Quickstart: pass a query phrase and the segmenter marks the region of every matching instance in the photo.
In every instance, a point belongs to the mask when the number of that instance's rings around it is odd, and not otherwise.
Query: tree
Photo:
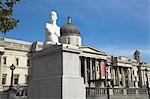
[[[20,3],[20,0],[0,0],[0,32],[4,33],[8,32],[16,27],[19,21],[20,20],[18,20],[14,18],[13,17],[13,11],[14,13],[13,8],[19,1]]]

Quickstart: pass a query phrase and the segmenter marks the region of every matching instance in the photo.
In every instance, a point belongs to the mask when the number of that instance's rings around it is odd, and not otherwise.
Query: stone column
[[[134,69],[130,68],[131,74],[131,87],[135,86],[134,85],[133,76],[133,70]]]
[[[100,68],[98,60],[95,60],[95,65],[96,77],[95,75],[96,79],[98,79],[100,78]]]
[[[113,68],[113,84],[116,85],[116,77],[115,72],[115,68]]]
[[[90,80],[94,80],[93,79],[92,73],[93,71],[92,68],[93,70],[92,65],[92,58],[90,58]]]
[[[120,72],[119,67],[117,67],[117,85],[121,86],[120,85],[120,80],[119,76]]]
[[[143,76],[144,72],[143,70],[140,70],[140,76],[139,74],[140,78],[139,76],[140,87],[143,87],[144,85],[144,74]]]
[[[90,83],[89,81],[89,87],[93,87],[93,82],[92,84],[91,80],[93,80],[93,71],[92,62],[92,58],[89,59],[89,63],[90,67],[89,65],[90,69],[90,80],[89,79]]]
[[[88,84],[87,77],[88,77],[87,74],[87,59],[88,58],[84,57],[84,69],[85,73],[84,71],[85,75],[85,84],[87,85]]]
[[[128,68],[128,86],[131,87],[131,70],[132,69]]]
[[[148,77],[148,84],[149,86],[147,87],[150,87],[150,81],[149,80],[150,76],[149,71],[147,75]]]
[[[141,66],[139,66],[138,69],[139,70],[137,74],[139,76],[137,76],[139,80],[138,83],[139,81],[139,85],[137,86],[142,87],[143,86],[142,77],[143,74],[142,73]]]
[[[146,86],[146,77],[144,69],[143,71],[143,77],[142,82],[143,80],[143,86]]]
[[[96,80],[96,59],[94,59],[94,64],[93,68],[94,72],[93,76],[93,80]]]
[[[144,72],[145,76],[144,74],[145,78],[144,76],[145,82],[146,87],[147,85],[147,73],[144,69]]]
[[[122,79],[121,77],[122,83],[122,87],[126,87],[125,76],[125,72],[123,66],[121,69],[121,75]],[[127,93],[125,88],[123,91],[124,95],[128,94]]]
[[[122,67],[121,70],[122,76],[121,74],[122,78],[122,82],[124,88],[125,86],[125,76],[124,69]]]
[[[3,73],[3,54],[5,53],[0,51],[0,91],[3,91],[2,79]]]

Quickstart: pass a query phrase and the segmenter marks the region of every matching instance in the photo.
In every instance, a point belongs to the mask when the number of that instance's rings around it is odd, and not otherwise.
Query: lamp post
[[[147,81],[146,82],[148,94],[149,99],[150,99],[150,93],[149,89],[148,76],[148,71],[149,71],[146,67],[145,72],[147,73],[145,73]]]
[[[12,64],[10,67],[11,71],[11,80],[10,89],[12,89],[13,85],[13,71],[14,71],[16,67]]]
[[[106,62],[107,69],[105,71],[105,75],[106,73],[105,78],[106,82],[107,94],[107,99],[110,99],[110,95],[109,90],[110,86],[109,86],[108,73],[108,64]]]
[[[107,99],[110,99],[109,88],[110,87],[108,83],[107,88]]]

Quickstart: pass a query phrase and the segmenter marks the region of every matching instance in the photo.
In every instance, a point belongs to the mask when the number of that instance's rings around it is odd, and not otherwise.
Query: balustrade
[[[111,93],[112,91],[111,95],[141,95],[139,94],[147,95],[148,93],[147,94],[147,89],[145,88],[109,88],[109,90],[112,90]],[[86,88],[86,95],[89,96],[94,96],[107,95],[107,88]]]

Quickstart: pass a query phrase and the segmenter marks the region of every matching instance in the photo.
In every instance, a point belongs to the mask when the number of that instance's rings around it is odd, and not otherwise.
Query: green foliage
[[[13,17],[13,7],[19,2],[21,1],[19,0],[0,0],[0,32],[4,33],[8,32],[16,27],[18,22],[20,21],[14,18]]]

